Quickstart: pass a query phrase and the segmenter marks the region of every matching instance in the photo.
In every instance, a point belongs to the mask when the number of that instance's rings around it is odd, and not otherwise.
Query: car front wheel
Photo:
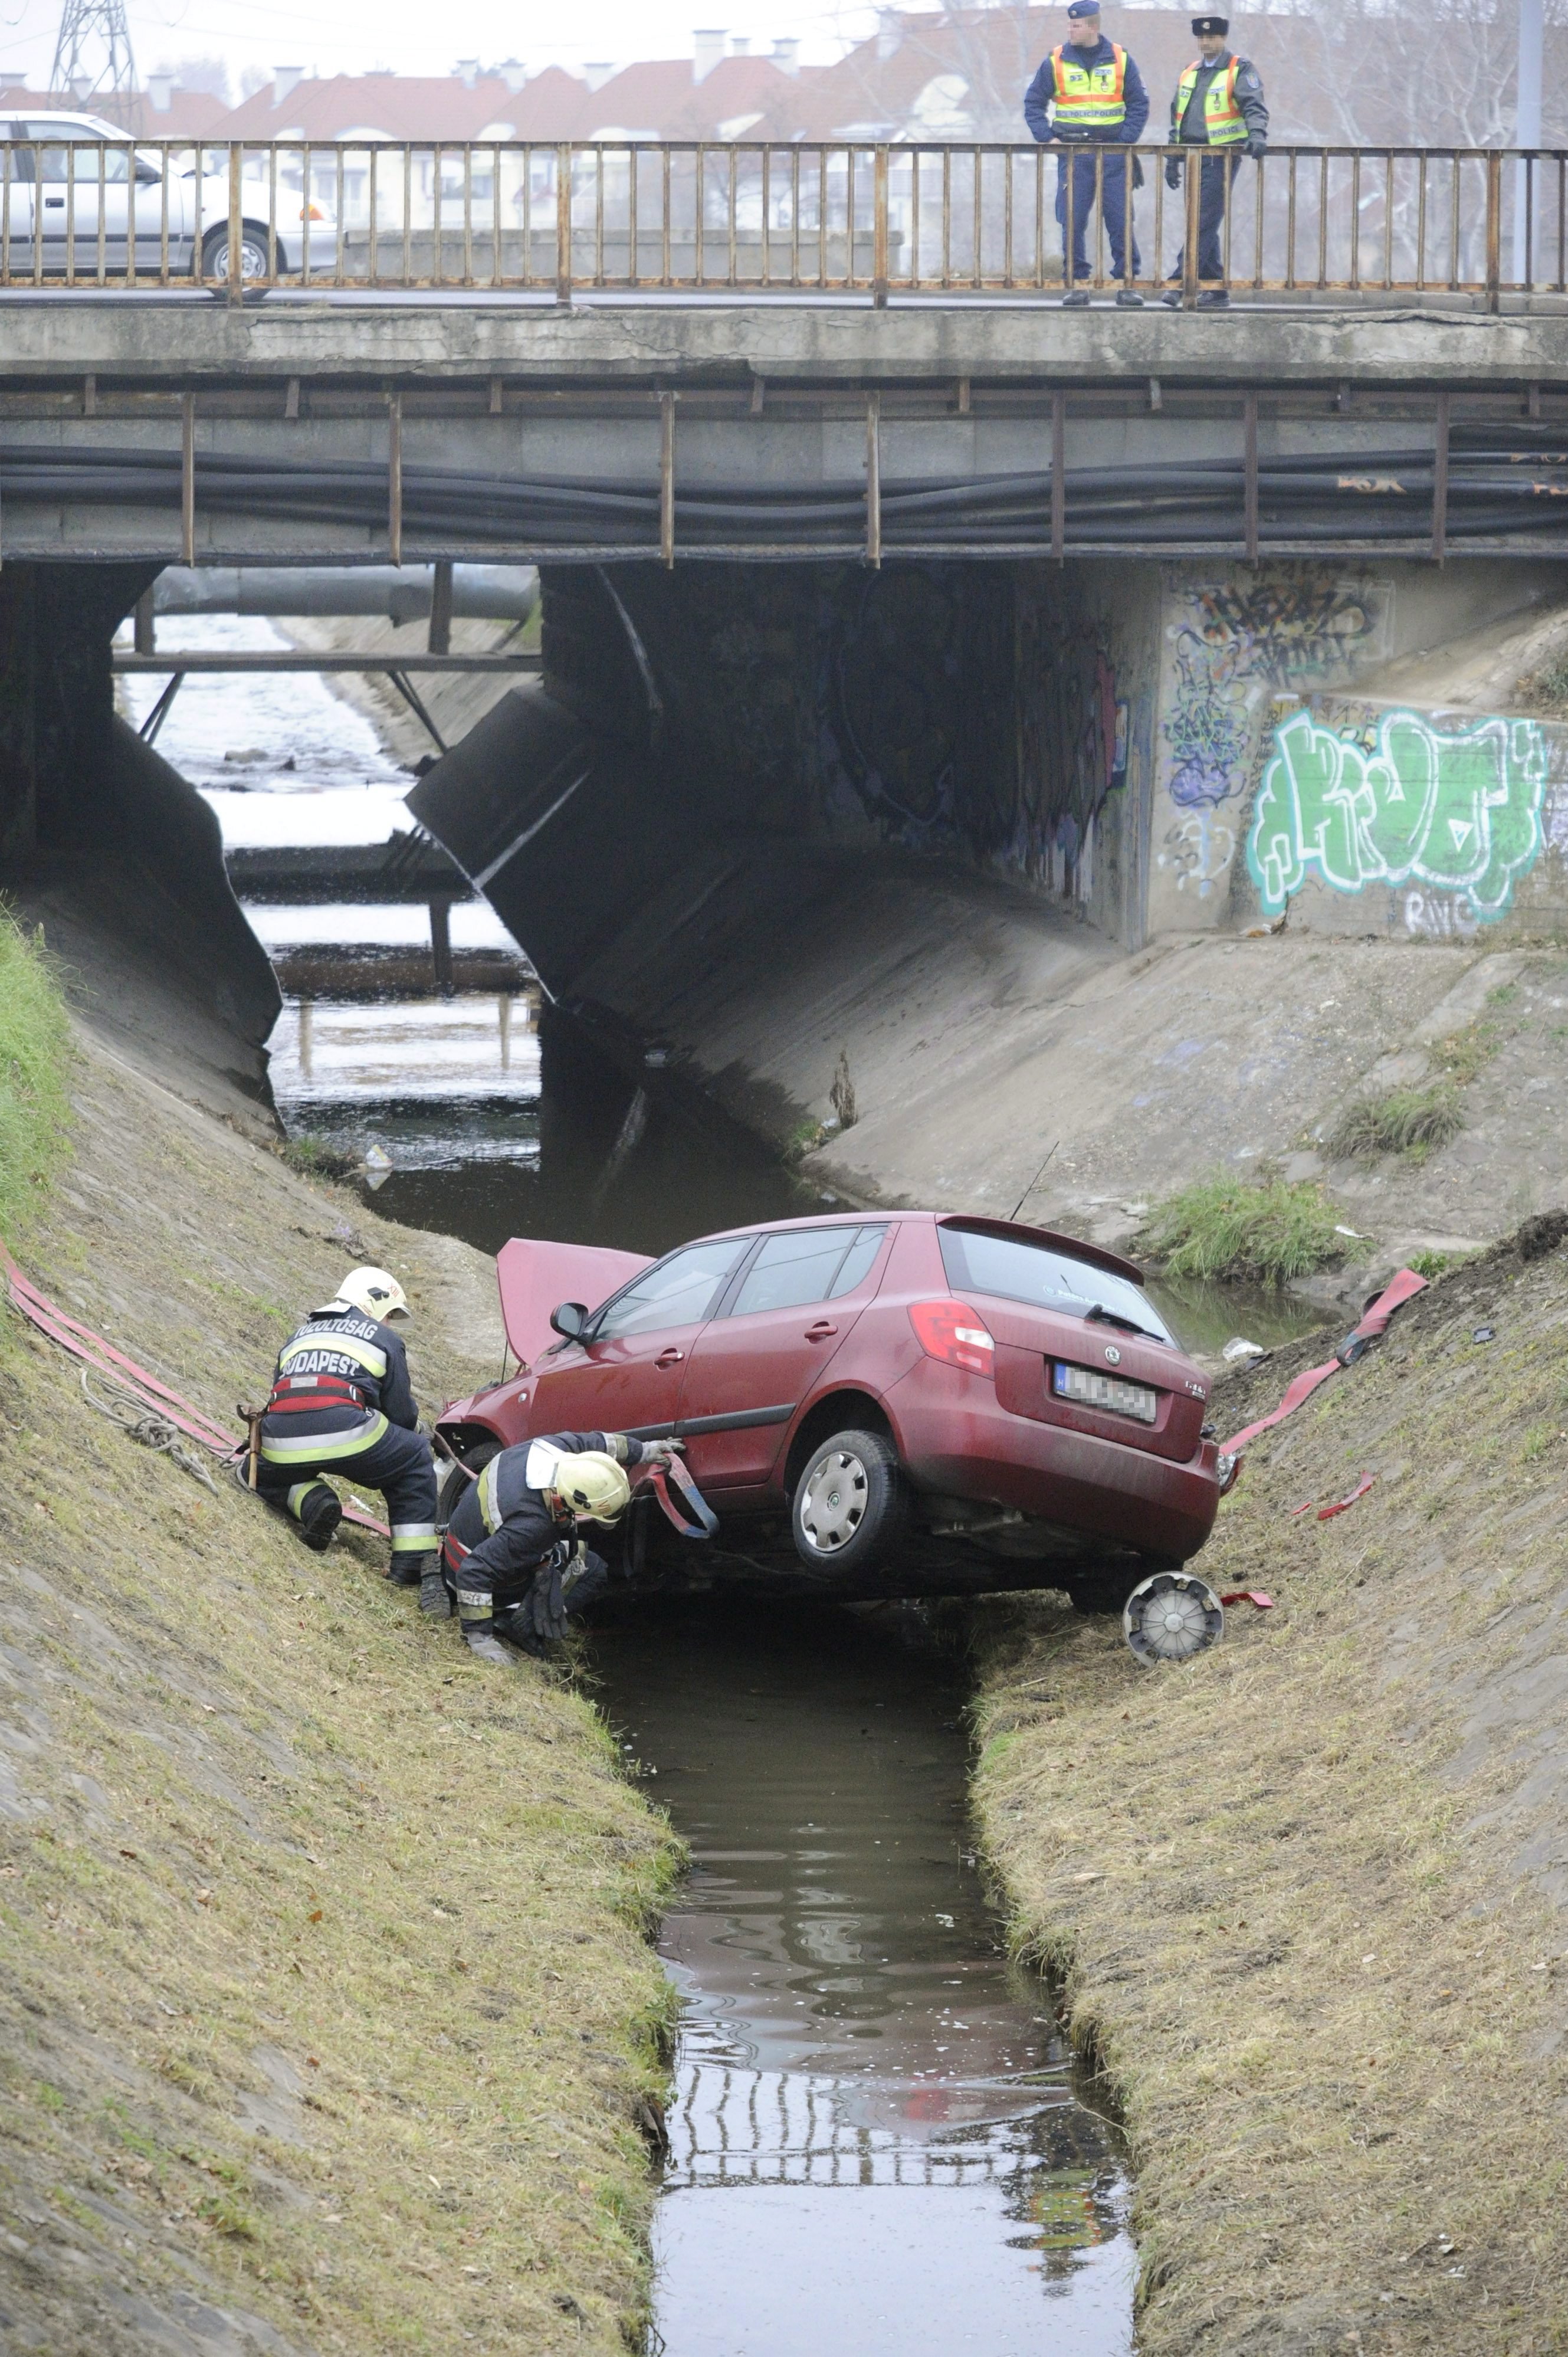
[[[446,1461],[438,1481],[437,1526],[442,1532],[448,1526],[457,1504],[471,1482],[500,1450],[499,1442],[479,1442],[469,1450],[462,1465]],[[437,1455],[437,1463],[445,1462]]]
[[[798,1555],[811,1568],[830,1572],[860,1572],[884,1562],[906,1535],[910,1523],[910,1492],[892,1442],[878,1433],[851,1429],[833,1436],[806,1462],[795,1487],[791,1512],[792,1535]]]

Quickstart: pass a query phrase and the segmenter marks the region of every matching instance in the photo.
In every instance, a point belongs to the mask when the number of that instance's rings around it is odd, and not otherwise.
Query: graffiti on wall
[[[1205,810],[1242,793],[1251,780],[1258,716],[1271,694],[1311,683],[1333,683],[1376,651],[1386,597],[1362,582],[1324,575],[1321,569],[1283,565],[1221,581],[1178,585],[1176,619],[1168,627],[1176,674],[1163,726],[1168,757],[1165,789],[1179,809]]]
[[[1276,727],[1247,844],[1247,863],[1266,913],[1276,916],[1312,875],[1339,893],[1358,893],[1372,885],[1419,885],[1440,896],[1459,896],[1477,920],[1493,921],[1508,911],[1516,881],[1532,866],[1541,848],[1541,802],[1548,766],[1547,742],[1541,727],[1530,720],[1490,718],[1444,733],[1415,711],[1393,712],[1348,733],[1324,725],[1304,708]]]

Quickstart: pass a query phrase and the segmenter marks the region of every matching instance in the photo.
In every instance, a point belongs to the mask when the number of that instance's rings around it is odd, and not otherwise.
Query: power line
[[[92,96],[113,95],[125,102],[120,110],[128,130],[139,129],[135,68],[124,0],[64,0],[49,85],[56,93],[70,90],[81,105]]]

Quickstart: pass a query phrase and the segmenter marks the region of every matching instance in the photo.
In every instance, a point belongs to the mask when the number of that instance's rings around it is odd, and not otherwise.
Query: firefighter
[[[646,1444],[625,1435],[596,1432],[551,1434],[499,1451],[462,1491],[443,1541],[448,1582],[456,1594],[463,1639],[476,1656],[495,1665],[513,1661],[500,1637],[532,1653],[565,1635],[568,1624],[605,1592],[610,1576],[605,1560],[588,1548],[578,1525],[613,1526],[631,1501],[626,1467],[669,1462],[681,1445],[673,1440]]]
[[[436,1482],[430,1442],[419,1430],[403,1342],[388,1321],[408,1314],[402,1285],[385,1270],[361,1266],[346,1275],[333,1298],[312,1312],[281,1350],[261,1430],[257,1485],[260,1495],[290,1512],[306,1544],[320,1552],[328,1546],[342,1517],[341,1504],[324,1476],[330,1474],[383,1492],[392,1528],[391,1579],[395,1586],[421,1588],[421,1608],[445,1618],[450,1609],[441,1573],[435,1529]]]
[[[1181,74],[1171,103],[1170,144],[1207,150],[1201,159],[1167,157],[1165,181],[1173,190],[1180,186],[1184,170],[1200,169],[1197,260],[1198,279],[1206,284],[1197,298],[1200,308],[1226,307],[1225,268],[1219,238],[1232,178],[1240,155],[1260,158],[1266,149],[1269,117],[1260,76],[1250,60],[1234,56],[1228,48],[1229,19],[1215,14],[1191,19],[1201,54]],[[1180,306],[1180,288],[1160,298],[1168,307]],[[1184,276],[1184,262],[1180,259],[1169,276],[1176,282]]]
[[[1068,40],[1051,51],[1032,81],[1024,102],[1025,120],[1036,142],[1092,145],[1135,145],[1146,124],[1150,105],[1137,66],[1126,50],[1101,36],[1099,0],[1069,0]],[[1071,253],[1063,269],[1076,282],[1062,300],[1068,307],[1089,304],[1089,292],[1076,283],[1091,274],[1086,253],[1086,227],[1095,196],[1096,167],[1092,153],[1061,158],[1054,212],[1066,235],[1070,186],[1072,219]],[[1140,259],[1135,241],[1127,235],[1128,164],[1122,157],[1105,156],[1101,187],[1101,213],[1111,249],[1113,275],[1123,282],[1115,299],[1123,307],[1140,307],[1143,299],[1127,281],[1139,274]],[[1140,184],[1141,171],[1133,163],[1133,187]],[[1131,242],[1131,270],[1125,266]]]

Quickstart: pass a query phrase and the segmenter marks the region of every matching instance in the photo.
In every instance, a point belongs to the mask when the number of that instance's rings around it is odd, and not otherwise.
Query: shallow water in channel
[[[632,1616],[592,1641],[596,1697],[693,1852],[692,1879],[665,1922],[660,1948],[684,2003],[669,2119],[671,2150],[655,2225],[656,2326],[649,2357],[1112,2357],[1130,2350],[1134,2257],[1125,2222],[1128,2190],[1113,2130],[1078,2097],[1044,1988],[1009,1964],[974,1866],[965,1800],[967,1750],[959,1674],[922,1640],[919,1616],[895,1611],[718,1614],[711,1608]]]

